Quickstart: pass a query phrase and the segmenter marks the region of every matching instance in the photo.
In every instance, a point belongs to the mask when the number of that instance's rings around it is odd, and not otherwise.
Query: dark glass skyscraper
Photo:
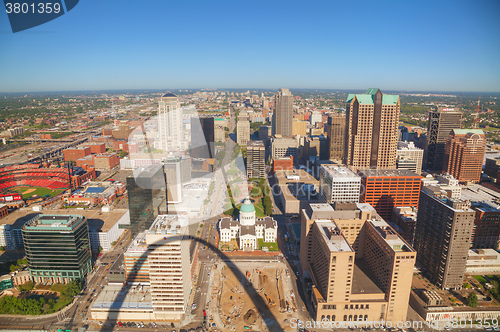
[[[190,154],[191,158],[200,158],[207,159],[214,158],[214,117],[191,117],[191,141]]]
[[[74,280],[83,280],[92,269],[91,262],[91,250],[87,222],[86,218],[80,215],[48,215],[40,214],[28,221],[22,228],[23,238],[31,279],[36,283],[46,284],[61,283],[67,283]]]
[[[126,178],[127,182],[128,197],[130,216],[130,224],[119,225],[120,228],[126,228],[131,230],[133,238],[139,233],[149,229],[158,214],[167,214],[166,187],[165,175],[162,164],[157,165],[152,165],[135,169],[132,175]]]

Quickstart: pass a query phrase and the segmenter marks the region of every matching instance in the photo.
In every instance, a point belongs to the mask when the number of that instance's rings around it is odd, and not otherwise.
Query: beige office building
[[[292,126],[293,116],[293,96],[289,89],[280,89],[280,91],[275,95],[274,99],[275,105],[275,109],[273,113],[272,126],[272,135],[280,135],[284,137],[291,137],[293,128]]]
[[[292,134],[295,136],[306,136],[307,134],[307,121],[305,121],[294,119],[292,125]]]
[[[252,141],[247,144],[247,178],[265,178],[265,147],[262,141]]]
[[[248,115],[247,111],[244,111],[244,110],[239,113],[237,127],[237,144],[245,146],[247,145],[248,141],[250,141],[250,123],[248,119]]]
[[[312,281],[311,302],[313,309],[312,315],[315,320],[342,321],[390,321],[394,323],[406,320],[412,277],[416,254],[413,248],[398,235],[396,231],[377,215],[376,211],[367,203],[337,203],[333,206],[328,204],[311,204],[308,209],[301,210],[301,219],[302,227],[300,255],[305,278],[310,277]]]
[[[392,169],[396,168],[396,155],[398,136],[398,125],[400,110],[400,102],[399,95],[383,95],[379,89],[369,89],[366,94],[349,94],[346,105],[346,132],[344,146],[344,163],[354,170],[368,168]]]
[[[328,145],[328,156],[330,160],[339,162],[342,161],[344,148],[345,131],[345,127],[346,119],[345,114],[336,113],[331,115],[329,114],[325,130],[326,129]]]

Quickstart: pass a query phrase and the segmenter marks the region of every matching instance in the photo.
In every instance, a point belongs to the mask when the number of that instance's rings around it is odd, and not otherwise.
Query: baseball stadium
[[[4,195],[17,193],[22,195],[22,200],[28,200],[34,198],[48,198],[53,197],[63,192],[71,187],[75,188],[79,187],[82,183],[95,178],[95,169],[92,167],[73,167],[69,168],[57,166],[51,167],[46,164],[24,164],[20,165],[8,166],[0,168],[0,194]]]

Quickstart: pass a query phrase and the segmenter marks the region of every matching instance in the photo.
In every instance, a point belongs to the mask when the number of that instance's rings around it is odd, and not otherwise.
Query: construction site
[[[208,306],[209,315],[220,328],[236,331],[259,331],[290,330],[290,319],[297,316],[297,309],[295,296],[289,272],[284,264],[279,262],[230,262],[231,266],[221,263],[215,268]],[[235,267],[240,273],[234,274]]]

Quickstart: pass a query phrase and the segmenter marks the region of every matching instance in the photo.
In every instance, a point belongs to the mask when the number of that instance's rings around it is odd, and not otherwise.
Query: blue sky
[[[279,1],[246,1],[82,0],[73,10],[57,19],[32,29],[13,34],[5,12],[0,13],[0,92],[123,89],[219,88],[310,88],[361,89],[376,87],[387,90],[450,91],[500,91],[500,1]]]

